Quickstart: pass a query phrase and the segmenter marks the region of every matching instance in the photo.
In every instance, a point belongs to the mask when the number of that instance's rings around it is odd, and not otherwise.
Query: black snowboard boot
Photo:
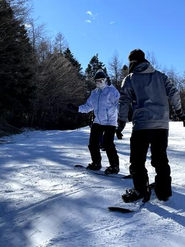
[[[88,167],[87,165],[86,169],[93,170],[100,170],[101,168],[101,163],[94,164],[96,163],[90,163],[92,164],[88,164]]]
[[[115,165],[117,166],[110,166],[106,168],[105,173],[106,174],[118,174],[120,170],[119,167],[119,165]]]
[[[150,200],[151,191],[150,187],[147,192],[144,194],[139,193],[139,192],[134,189],[126,190],[126,193],[122,195],[122,198],[125,203],[128,203],[136,201],[140,199],[143,199],[142,202],[146,202]]]
[[[163,177],[156,176],[155,181],[155,185],[154,189],[157,196],[160,201],[167,201],[172,195],[171,182],[171,178],[170,176],[165,178]]]

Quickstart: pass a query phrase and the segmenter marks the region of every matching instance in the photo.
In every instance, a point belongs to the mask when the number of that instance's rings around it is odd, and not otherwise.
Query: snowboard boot
[[[140,199],[142,199],[142,202],[146,202],[150,200],[151,191],[150,187],[147,192],[144,194],[139,193],[139,192],[134,189],[126,190],[126,193],[122,195],[122,198],[125,203],[128,203],[136,201]]]
[[[96,163],[98,164],[92,163],[90,164],[88,164],[88,167],[87,165],[86,169],[91,170],[100,170],[101,168],[101,163]]]
[[[170,196],[161,196],[157,195],[157,198],[161,201],[168,201],[168,200]]]
[[[106,174],[118,174],[120,170],[119,167],[119,165],[115,165],[117,166],[110,166],[106,168],[105,173]]]
[[[172,194],[171,190],[167,191],[169,192],[167,193],[168,192],[164,193],[161,191],[157,191],[155,188],[155,192],[157,197],[160,201],[167,201],[169,198],[170,196],[171,198]]]
[[[161,178],[158,176],[156,176],[155,181],[155,185],[154,189],[157,197],[160,201],[167,201],[172,195],[171,182],[171,178],[170,176],[165,178]]]

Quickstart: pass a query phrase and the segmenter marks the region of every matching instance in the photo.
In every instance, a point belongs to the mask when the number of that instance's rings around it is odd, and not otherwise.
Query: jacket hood
[[[154,73],[155,71],[155,70],[152,65],[148,62],[143,62],[139,64],[133,69],[132,73],[144,73],[142,74],[146,73],[144,74],[149,73]]]

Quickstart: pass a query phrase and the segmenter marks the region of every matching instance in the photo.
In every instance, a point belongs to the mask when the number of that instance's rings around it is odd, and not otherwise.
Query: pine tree
[[[88,66],[85,71],[85,86],[87,90],[88,94],[95,86],[94,81],[95,72],[96,74],[97,70],[102,69],[105,73],[106,75],[107,73],[107,71],[105,65],[104,66],[103,62],[99,61],[98,54],[96,54],[96,55],[92,57],[88,65]]]
[[[32,50],[27,34],[27,32],[24,26],[21,21],[15,18],[13,11],[10,6],[6,0],[1,0],[0,3],[0,64],[0,106],[1,114],[3,114],[6,119],[13,123],[17,123],[18,118],[20,121],[25,115],[30,105],[31,99],[32,94],[34,89],[32,82],[34,74]]]
[[[97,71],[98,69],[102,69],[107,75],[107,71],[105,65],[104,66],[103,62],[99,61],[98,54],[96,54],[96,55],[92,57],[88,65],[88,66],[85,71],[85,74],[88,79],[92,79]]]
[[[82,69],[81,65],[74,57],[73,52],[72,54],[69,48],[67,48],[64,52],[64,57],[76,68],[78,72],[80,77],[82,77]]]

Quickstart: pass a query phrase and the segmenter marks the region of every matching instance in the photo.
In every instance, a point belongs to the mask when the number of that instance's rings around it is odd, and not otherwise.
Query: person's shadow
[[[173,191],[173,194],[171,198],[166,202],[162,202],[157,204],[153,204],[151,200],[151,202],[149,201],[148,203],[147,210],[150,210],[149,211],[159,215],[160,217],[165,218],[170,218],[176,222],[184,227],[185,227],[185,216],[181,215],[185,213],[185,198],[184,194],[182,194],[176,191]]]

